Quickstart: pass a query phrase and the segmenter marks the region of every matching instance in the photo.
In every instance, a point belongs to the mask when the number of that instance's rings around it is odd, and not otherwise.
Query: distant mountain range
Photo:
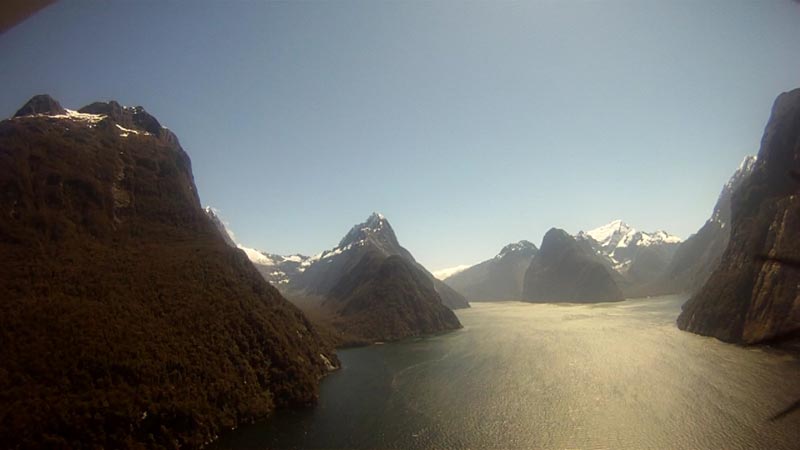
[[[565,255],[569,255],[573,262],[590,260],[604,267],[613,281],[614,288],[607,288],[605,282],[601,283],[603,292],[598,292],[597,298],[617,298],[617,290],[621,290],[624,296],[654,280],[663,273],[681,242],[680,238],[663,231],[649,233],[636,230],[621,220],[616,220],[587,232],[581,231],[569,239],[563,238],[564,230],[551,230],[552,245],[565,245]],[[445,278],[445,282],[472,301],[517,300],[531,298],[524,294],[525,275],[538,253],[536,246],[528,241],[521,241],[505,247],[496,257],[459,271]],[[550,298],[554,301],[576,300],[576,292],[566,295],[574,286],[564,286],[559,290],[553,285],[543,291],[554,295],[557,291],[566,294],[561,298]],[[537,260],[536,274],[537,286],[545,281],[542,274],[545,266],[553,263],[549,256]],[[580,301],[590,301],[591,288],[577,288],[584,298]],[[556,271],[545,271],[551,275],[561,270],[570,271],[568,265]],[[529,292],[538,300],[543,300],[540,294],[533,295],[534,289]],[[568,278],[564,278],[564,283],[569,283]],[[558,235],[564,239],[555,239]]]
[[[530,242],[524,240],[516,243],[508,244],[493,258],[463,269],[445,278],[447,284],[471,301],[512,300],[520,300],[522,296],[525,273],[538,250],[536,246]]]
[[[728,243],[731,226],[731,198],[736,189],[746,181],[756,165],[757,157],[748,155],[723,188],[710,217],[700,230],[685,241],[662,230],[651,232],[640,231],[618,219],[588,231],[580,231],[572,237],[583,245],[577,247],[585,258],[591,253],[591,259],[603,265],[624,297],[639,297],[677,293],[690,293],[698,290],[718,264]],[[527,240],[505,247],[496,257],[471,266],[461,267],[442,276],[443,281],[472,301],[515,300],[525,299],[523,284],[524,275],[537,254],[536,247]],[[568,292],[568,285],[560,291],[551,285],[548,292]],[[597,297],[614,297],[606,292]],[[551,301],[563,301],[553,297]],[[565,278],[564,283],[572,282]]]

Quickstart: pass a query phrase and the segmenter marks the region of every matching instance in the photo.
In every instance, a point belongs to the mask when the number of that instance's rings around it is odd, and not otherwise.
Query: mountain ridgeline
[[[304,315],[263,280],[243,252],[227,245],[200,205],[189,158],[174,135],[141,107],[127,108],[114,102],[95,103],[77,111],[66,110],[49,96],[36,96],[11,119],[0,122],[0,257],[4,263],[0,276],[0,440],[6,448],[54,448],[201,447],[222,432],[264,417],[276,408],[315,403],[319,379],[338,364],[335,355]]]
[[[471,301],[518,300],[522,298],[525,273],[538,250],[536,246],[530,242],[525,240],[515,243],[508,244],[493,258],[482,262],[444,279],[447,284]]]
[[[800,88],[780,95],[775,101],[752,172],[731,194],[731,236],[721,260],[704,285],[684,306],[677,323],[681,329],[715,337],[725,341],[746,344],[754,344],[770,342],[800,341],[800,263],[800,183]]]
[[[364,222],[353,226],[336,247],[312,257],[300,255],[281,256],[253,251],[248,252],[251,260],[265,278],[280,289],[292,301],[299,305],[321,323],[331,325],[337,331],[341,345],[360,344],[442,332],[461,328],[460,323],[451,310],[470,306],[465,298],[444,283],[434,278],[399,242],[389,221],[382,214],[374,213]]]
[[[592,230],[579,232],[573,236],[579,248],[583,259],[592,260],[604,266],[624,298],[697,292],[718,264],[728,244],[731,227],[731,197],[738,187],[747,180],[756,164],[757,156],[747,156],[723,188],[711,216],[699,231],[685,241],[662,230],[651,232],[639,231],[618,219]],[[509,245],[495,257],[454,273],[442,280],[472,301],[517,300],[527,298],[523,288],[525,274],[538,251],[527,241]],[[546,281],[551,284],[550,289],[558,288],[565,298],[574,297],[564,293],[576,288],[570,277],[562,277],[560,282],[549,276],[539,277],[540,283]],[[591,292],[585,291],[586,301],[590,301]],[[609,297],[606,292],[597,299]],[[541,271],[543,267],[537,267],[534,271]]]
[[[561,229],[552,228],[545,235],[538,253],[534,256],[524,278],[523,299],[532,302],[573,302],[580,303],[610,301],[622,301],[624,297],[608,268],[587,242],[578,240]]]
[[[588,243],[614,276],[615,280],[626,297],[648,295],[647,286],[664,273],[674,254],[681,243],[681,239],[662,230],[651,232],[639,231],[620,220],[616,220],[608,224],[586,232],[580,232],[576,235],[577,239]]]

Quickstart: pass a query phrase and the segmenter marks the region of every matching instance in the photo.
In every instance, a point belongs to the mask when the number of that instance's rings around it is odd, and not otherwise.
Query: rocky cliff
[[[780,95],[774,103],[771,116],[765,130],[757,160],[751,174],[733,193],[731,200],[731,231],[730,240],[719,264],[704,285],[684,306],[677,323],[681,329],[718,338],[729,342],[752,344],[800,338],[800,271],[798,267],[780,260],[790,258],[796,259],[800,253],[800,144],[800,88]]]
[[[677,249],[681,243],[681,239],[662,230],[647,232],[637,230],[620,220],[616,220],[587,232],[581,231],[576,236],[577,240],[587,242],[607,267],[626,297],[633,297],[649,294],[648,287],[656,280],[663,275]]]
[[[586,241],[577,240],[563,230],[552,228],[545,234],[539,251],[533,259],[526,273],[523,294],[525,300],[535,302],[573,302],[586,303],[608,301],[620,301],[624,298],[609,269]]]
[[[699,290],[719,263],[729,241],[731,226],[731,197],[734,191],[749,177],[757,160],[755,156],[748,156],[742,162],[739,167],[723,187],[710,217],[698,231],[680,244],[665,270],[658,276],[656,280],[642,289],[643,293],[650,295],[677,293],[693,293]]]
[[[114,102],[93,104],[78,111],[66,110],[48,96],[37,96],[11,119],[0,122],[0,274],[0,442],[7,448],[55,448],[200,447],[221,432],[263,417],[278,407],[312,404],[317,397],[318,381],[337,361],[302,314],[261,278],[242,251],[229,247],[201,208],[188,157],[175,136],[142,108],[124,108]]]

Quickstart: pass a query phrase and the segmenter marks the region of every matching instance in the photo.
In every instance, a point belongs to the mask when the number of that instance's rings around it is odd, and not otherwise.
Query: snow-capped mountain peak
[[[586,232],[579,232],[577,237],[582,238],[590,237],[599,244],[600,247],[610,253],[617,248],[623,248],[633,246],[647,246],[663,244],[676,244],[682,241],[679,237],[670,234],[663,230],[659,230],[651,233],[639,231],[629,225],[623,221],[618,219],[600,227],[591,230]]]
[[[622,248],[637,245],[635,246],[645,247],[653,245],[668,244],[679,244],[682,240],[678,237],[661,230],[651,233],[642,232],[633,230],[633,232],[630,232],[623,237],[616,246],[616,248]]]
[[[638,231],[621,220],[616,220],[587,232],[580,231],[576,236],[577,239],[589,242],[597,254],[607,259],[617,271],[624,271],[632,262],[641,249],[653,246],[667,246],[673,248],[682,241],[679,237],[670,234],[662,230],[651,232]]]
[[[364,222],[356,225],[351,228],[351,229],[340,242],[337,248],[342,248],[355,245],[362,245],[365,240],[371,237],[396,242],[396,238],[390,224],[384,215],[374,212]]]
[[[621,220],[617,219],[607,224],[585,232],[581,232],[577,235],[580,237],[590,237],[596,241],[602,248],[614,248],[628,236],[636,233],[636,230]]]
[[[730,189],[736,184],[738,184],[738,181],[751,173],[757,161],[757,156],[753,155],[748,155],[743,159],[738,168],[734,174],[725,185],[726,188]]]
[[[494,258],[501,258],[511,253],[526,251],[536,251],[537,249],[535,245],[529,241],[525,240],[521,240],[521,241],[514,243],[509,244],[502,248],[501,252]]]
[[[240,244],[236,244],[238,248],[244,251],[250,261],[258,264],[272,266],[277,264],[275,260],[266,254],[256,249],[246,247]]]
[[[750,175],[753,171],[757,162],[757,156],[749,155],[743,159],[738,168],[724,186],[720,194],[717,202],[714,208],[710,221],[718,223],[723,227],[730,221],[730,200],[733,193]]]

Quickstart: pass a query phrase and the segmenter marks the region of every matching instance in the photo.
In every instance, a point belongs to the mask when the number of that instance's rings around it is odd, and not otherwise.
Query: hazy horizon
[[[662,229],[685,239],[706,221],[723,185],[746,155],[756,154],[774,97],[800,85],[800,4],[787,0],[771,2],[671,2],[395,3],[389,2],[160,4],[145,2],[56,2],[0,36],[1,80],[9,88],[0,93],[0,114],[7,118],[31,96],[47,92],[71,110],[97,100],[115,99],[126,105],[141,105],[177,134],[191,159],[202,204],[217,208],[242,245],[277,254],[314,254],[334,246],[348,230],[375,210],[387,216],[403,245],[431,271],[481,261],[494,256],[505,244],[525,239],[538,244],[551,226],[577,233],[620,218],[643,232]]]

